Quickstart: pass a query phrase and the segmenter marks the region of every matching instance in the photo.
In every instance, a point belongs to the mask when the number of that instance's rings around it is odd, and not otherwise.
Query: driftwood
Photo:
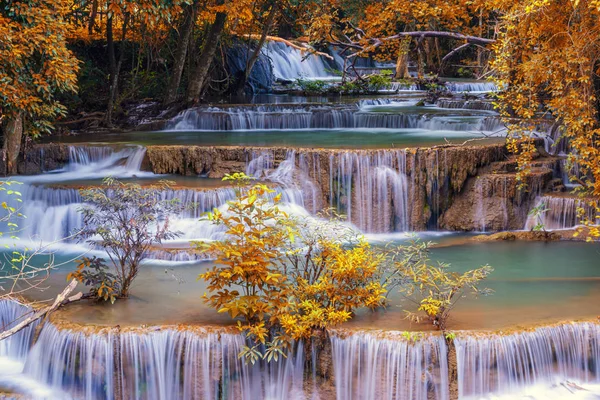
[[[65,288],[55,299],[52,305],[44,307],[36,311],[30,316],[24,319],[13,327],[0,333],[0,341],[17,333],[32,323],[39,319],[44,317],[61,306],[79,300],[83,297],[83,294],[80,292],[73,296],[68,297],[75,288],[77,284],[77,280],[72,280]]]
[[[82,118],[74,120],[60,121],[56,122],[56,125],[69,125],[88,121],[97,120],[102,120],[106,117],[104,112],[91,112],[93,113],[88,113],[82,116]]]

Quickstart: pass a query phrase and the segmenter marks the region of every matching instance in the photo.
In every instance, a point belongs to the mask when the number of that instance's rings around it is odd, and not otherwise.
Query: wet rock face
[[[503,144],[484,146],[453,146],[413,150],[408,150],[407,159],[407,172],[411,183],[410,202],[412,206],[410,220],[414,230],[435,229],[439,228],[439,218],[453,203],[456,196],[463,190],[468,178],[476,175],[479,169],[492,163],[504,159],[507,153]]]
[[[19,159],[18,170],[19,174],[24,175],[28,175],[39,174],[43,172],[61,168],[62,167],[69,162],[69,149],[67,145],[59,144],[48,144],[46,145],[37,145],[26,148],[21,155]],[[4,161],[0,158],[0,170],[4,171],[6,170],[3,165]]]
[[[558,160],[550,158],[536,160],[535,168],[528,179],[526,191],[518,190],[515,161],[510,160],[503,144],[479,146],[441,146],[429,148],[361,150],[305,149],[254,147],[148,146],[142,168],[158,174],[171,174],[220,178],[227,174],[244,171],[259,178],[284,186],[293,186],[302,198],[298,202],[312,214],[329,207],[336,207],[364,232],[417,231],[426,230],[493,231],[524,228],[527,213],[538,195],[550,187]],[[21,174],[35,174],[59,168],[68,163],[72,149],[66,144],[47,144],[32,147],[23,154],[19,169]]]
[[[553,179],[553,160],[539,162],[530,175],[526,177],[525,186],[521,188],[512,163],[503,162],[493,163],[487,167],[480,170],[478,175],[468,180],[464,188],[456,196],[451,206],[446,209],[440,217],[439,228],[444,230],[463,231],[495,231],[523,229],[527,220],[527,215],[537,198],[547,187]]]

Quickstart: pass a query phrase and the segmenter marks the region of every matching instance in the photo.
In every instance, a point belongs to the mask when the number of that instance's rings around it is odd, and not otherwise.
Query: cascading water
[[[20,331],[5,339],[0,341],[0,388],[15,391],[33,399],[60,399],[64,398],[59,391],[55,391],[43,384],[23,373],[24,368],[34,337],[38,322],[34,322]],[[0,333],[14,327],[33,312],[32,308],[12,300],[0,300]]]
[[[319,152],[304,152],[288,151],[285,160],[276,166],[274,162],[275,157],[273,151],[265,150],[251,153],[247,163],[246,174],[282,185],[294,205],[298,204],[314,214],[326,204],[347,216],[348,220],[365,232],[407,231],[409,227],[408,207],[408,182],[406,176],[406,150],[391,150],[330,152],[328,159],[324,159]]]
[[[447,89],[452,92],[480,92],[478,93],[494,92],[498,91],[498,88],[494,82],[484,81],[463,82],[457,81],[449,81],[444,83]]]
[[[56,170],[51,173],[40,175],[36,175],[34,179],[28,178],[24,182],[33,181],[37,183],[89,179],[100,179],[110,176],[116,178],[121,178],[140,177],[146,174],[140,169],[145,156],[146,150],[143,146],[127,146],[121,149],[116,149],[106,146],[69,146],[69,163],[62,169]]]
[[[524,230],[532,230],[536,225],[541,224],[548,230],[556,230],[573,228],[581,224],[584,219],[594,222],[599,223],[595,209],[584,200],[571,197],[547,196],[543,196],[537,198],[535,207],[540,207],[546,210],[537,217],[532,216],[528,217]],[[579,214],[578,210],[582,210],[582,214]]]
[[[451,115],[447,116],[424,114],[394,112],[384,112],[364,108],[367,104],[361,104],[360,108],[356,106],[286,106],[222,107],[194,108],[183,111],[169,123],[168,129],[183,131],[197,130],[204,131],[267,130],[341,129],[345,128],[400,129],[443,131],[479,131],[494,132],[504,128],[500,120],[496,117],[485,115],[479,116]]]
[[[440,99],[435,103],[439,108],[456,109],[483,110],[486,111],[494,111],[494,106],[493,102],[489,101],[477,100],[462,100],[448,99],[442,98],[444,99]]]
[[[543,389],[561,385],[573,380],[579,383],[600,383],[600,325],[592,323],[574,323],[552,327],[543,327],[530,332],[517,333],[505,336],[497,335],[482,336],[460,335],[455,341],[457,356],[458,378],[458,390],[461,398],[494,398],[505,395],[509,398],[523,398],[546,399],[550,390]]]
[[[337,77],[332,71],[334,69],[341,69],[340,65],[334,61],[331,64],[322,57],[317,55],[308,55],[299,50],[280,42],[268,41],[262,50],[263,54],[272,60],[273,71],[274,77],[278,80],[290,81],[301,78],[306,79],[324,79]]]
[[[63,168],[40,175],[19,177],[18,181],[23,183],[17,187],[21,194],[21,203],[15,195],[8,195],[4,192],[0,193],[0,198],[18,209],[26,218],[18,221],[19,225],[19,234],[22,238],[46,242],[51,242],[69,237],[82,225],[82,218],[78,210],[81,205],[81,197],[76,189],[44,186],[43,184],[59,184],[75,180],[97,179],[109,176],[116,178],[146,177],[149,173],[141,171],[141,165],[145,155],[146,149],[140,146],[128,146],[118,150],[105,146],[100,147],[90,146],[69,146],[69,163]]]
[[[403,338],[399,332],[387,332],[378,334],[368,333],[355,333],[345,337],[338,336],[334,334],[331,338],[334,378],[338,400],[449,400],[448,383],[448,375],[445,340],[440,336],[433,336],[413,341]]]
[[[449,81],[441,83],[441,85],[445,86],[448,91],[456,93],[468,92],[471,93],[485,93],[494,92],[498,90],[497,86],[493,82],[481,81],[469,81],[465,82],[455,81]],[[380,92],[391,92],[414,91],[422,91],[427,90],[427,86],[423,85],[412,84],[403,82],[392,82],[389,88]]]
[[[406,153],[402,150],[382,150],[375,153],[365,152],[347,152],[330,158],[330,205],[345,213],[350,221],[366,232],[407,231],[409,227],[408,216],[408,191],[406,175]]]
[[[241,399],[296,400],[336,398],[340,400],[446,400],[450,398],[450,380],[446,340],[442,335],[398,332],[330,332],[331,353],[319,353],[313,347],[310,365],[305,363],[305,350],[300,342],[278,362],[247,364],[238,356],[246,343],[242,335],[219,329],[150,328],[142,330],[110,328],[72,330],[58,328],[46,321],[35,344],[31,347],[35,325],[0,343],[0,370],[0,387],[9,387],[32,398],[81,399],[89,400],[123,398],[139,400],[198,399]],[[485,399],[497,397],[547,399],[549,394],[566,387],[568,395],[578,391],[593,397],[600,386],[600,324],[583,322],[546,327],[506,335],[459,332],[454,340],[459,398]],[[17,303],[0,301],[0,319],[3,324],[11,324],[30,309]],[[328,387],[332,381],[318,381],[315,368],[322,372],[331,367],[334,396]]]
[[[246,399],[295,400],[305,399],[303,345],[298,345],[278,362],[247,364],[239,355],[245,343],[242,335],[216,331],[188,331],[173,329],[139,332],[119,332],[110,328],[98,333],[76,332],[58,329],[51,325],[45,325],[27,360],[25,373],[38,381],[70,393],[73,398],[89,400],[121,398],[141,400],[199,399],[231,400]]]
[[[34,323],[7,339],[0,341],[0,358],[8,357],[17,360],[23,360],[26,356],[32,343],[35,329],[38,324]],[[0,300],[0,326],[3,332],[13,327],[33,312],[33,309],[15,301],[4,300]]]

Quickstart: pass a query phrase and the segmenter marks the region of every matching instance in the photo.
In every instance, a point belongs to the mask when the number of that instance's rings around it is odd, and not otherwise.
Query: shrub
[[[178,237],[181,233],[170,230],[169,216],[180,209],[179,202],[175,200],[161,200],[159,194],[169,184],[163,181],[157,186],[143,188],[137,184],[120,182],[111,178],[106,178],[102,187],[81,190],[82,199],[86,203],[80,210],[83,217],[84,228],[79,232],[78,236],[94,246],[99,246],[105,250],[111,262],[116,268],[115,276],[118,283],[117,297],[128,297],[131,284],[139,272],[140,264],[146,257],[151,246],[159,244],[163,241]]]
[[[476,296],[481,295],[488,295],[494,292],[489,289],[480,287],[481,282],[487,278],[493,269],[487,265],[461,274],[450,270],[450,265],[445,263],[439,263],[432,265],[429,259],[429,248],[432,244],[414,240],[408,246],[404,246],[402,250],[403,258],[397,265],[399,276],[403,276],[404,282],[400,287],[400,291],[404,298],[416,306],[416,311],[405,310],[408,319],[418,323],[422,319],[420,314],[424,314],[430,322],[440,330],[445,331],[450,314],[459,300],[469,294]]]
[[[343,323],[351,318],[355,309],[362,307],[376,308],[384,304],[385,289],[379,281],[378,266],[381,259],[363,238],[358,237],[352,246],[343,246],[344,241],[353,237],[341,230],[336,221],[325,222],[316,229],[309,222],[296,220],[279,208],[280,194],[271,201],[267,197],[274,191],[263,184],[257,184],[245,189],[240,183],[237,188],[237,198],[229,203],[226,211],[215,210],[206,218],[225,227],[228,236],[226,240],[207,244],[195,243],[216,257],[216,265],[198,277],[207,281],[209,294],[205,294],[205,301],[220,312],[225,312],[238,321],[238,327],[255,345],[244,348],[241,355],[253,364],[258,358],[275,359],[295,340],[311,338],[316,332]],[[225,178],[247,183],[245,174],[236,174]],[[326,232],[336,233],[335,240]]]
[[[327,82],[320,80],[309,80],[297,79],[296,83],[299,88],[304,94],[311,95],[318,95],[325,94],[327,91],[329,86]]]
[[[392,82],[391,74],[375,74],[369,76],[367,81],[367,85],[370,91],[375,92],[381,91],[379,90],[387,89],[391,87],[391,80]]]
[[[76,270],[67,275],[67,281],[74,279],[90,287],[90,297],[100,300],[108,301],[114,303],[120,291],[119,281],[116,276],[109,271],[109,267],[105,263],[105,259],[94,257],[91,258],[85,257],[77,261],[78,264]]]

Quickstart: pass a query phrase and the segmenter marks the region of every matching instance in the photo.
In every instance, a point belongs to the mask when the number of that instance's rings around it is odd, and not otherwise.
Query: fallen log
[[[26,318],[13,327],[0,333],[0,341],[9,337],[17,333],[32,323],[45,316],[63,305],[80,300],[84,295],[80,292],[73,296],[68,297],[75,288],[78,282],[73,279],[55,299],[52,305],[44,307],[36,311],[30,316]]]

